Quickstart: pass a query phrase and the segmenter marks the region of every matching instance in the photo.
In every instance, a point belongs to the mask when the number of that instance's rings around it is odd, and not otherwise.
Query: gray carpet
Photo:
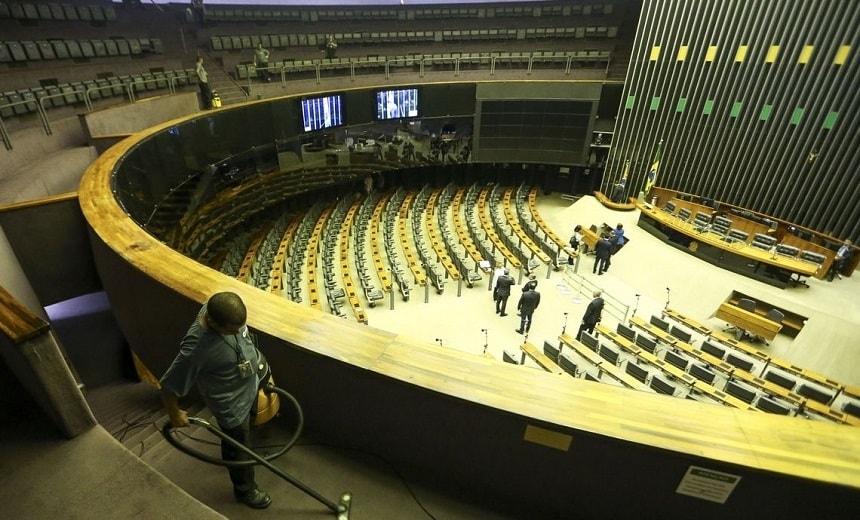
[[[38,410],[15,410],[15,420],[4,421],[4,426],[0,433],[0,501],[3,519],[127,519],[136,518],[147,519],[176,517],[179,512],[184,519],[215,520],[223,516],[194,498],[127,450],[99,425],[71,440],[62,437]]]

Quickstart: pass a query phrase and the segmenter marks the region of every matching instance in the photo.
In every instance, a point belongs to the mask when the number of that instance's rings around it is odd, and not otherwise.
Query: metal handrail
[[[106,86],[97,86],[88,88],[85,92],[85,99],[87,106],[88,111],[93,111],[92,101],[90,93],[94,91],[107,90],[113,90],[117,85],[110,85]],[[122,87],[128,92],[127,84],[121,84]]]
[[[129,89],[130,95],[133,95],[135,89],[138,84],[155,84],[157,88],[157,86],[159,81],[166,81],[166,77],[162,78],[144,79],[132,79],[127,83],[130,87]],[[132,102],[136,102],[136,95],[132,100]],[[158,88],[155,89],[158,90]]]

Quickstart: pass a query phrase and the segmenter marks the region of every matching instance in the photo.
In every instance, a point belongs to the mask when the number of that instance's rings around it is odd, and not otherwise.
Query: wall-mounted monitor
[[[301,104],[302,121],[304,131],[311,131],[328,128],[336,127],[344,124],[343,115],[343,105],[342,96],[338,94],[321,97],[302,99]]]
[[[418,88],[399,88],[379,91],[376,92],[377,120],[385,120],[415,117],[419,117],[418,94]]]

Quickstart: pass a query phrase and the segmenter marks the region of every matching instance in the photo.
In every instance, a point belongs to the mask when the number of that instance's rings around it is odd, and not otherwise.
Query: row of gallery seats
[[[48,60],[83,59],[120,56],[135,57],[150,54],[164,54],[164,46],[160,38],[130,38],[115,37],[108,39],[92,39],[82,40],[60,39],[52,39],[32,41],[12,41],[0,42],[0,63],[12,63],[39,62]]]
[[[138,74],[102,77],[92,80],[19,89],[14,91],[0,92],[0,115],[3,119],[39,112],[39,108],[48,109],[66,106],[83,105],[90,107],[94,101],[114,97],[121,97],[132,101],[147,91],[164,91],[173,92],[178,88],[191,85],[196,86],[196,76],[193,69],[178,69],[165,71],[152,71]]]
[[[616,38],[618,34],[618,26],[603,26],[584,25],[568,27],[545,27],[510,29],[502,28],[457,30],[332,33],[338,45],[404,44],[459,42],[524,40],[536,40],[566,38]],[[326,42],[326,33],[293,33],[288,34],[235,35],[214,35],[209,38],[210,47],[212,51],[252,50],[259,44],[268,49],[280,49],[300,47],[308,47],[317,48]]]
[[[591,4],[520,6],[502,6],[496,5],[476,7],[436,7],[387,9],[376,6],[365,8],[340,8],[324,9],[266,8],[259,6],[252,8],[219,7],[206,9],[204,19],[208,22],[243,22],[266,23],[283,21],[298,22],[331,21],[417,20],[448,19],[509,18],[516,17],[529,18],[542,17],[553,18],[573,16],[592,16],[611,15],[615,9],[613,3],[595,3]]]
[[[530,344],[522,345],[522,360],[506,350],[505,361],[521,365],[527,355],[546,371],[622,386],[627,388],[738,408],[860,426],[860,389],[834,381],[822,375],[772,356],[719,330],[710,329],[674,310],[666,309],[661,316],[653,315],[648,321],[634,315],[626,325],[619,322],[614,330],[601,322],[596,328],[596,334],[583,333],[579,340],[568,334],[560,334],[557,344],[545,340],[542,353]]]
[[[116,21],[117,15],[113,5],[91,4],[45,3],[5,2],[0,4],[0,19],[11,19],[23,21],[83,21],[99,23]]]
[[[494,72],[498,66],[513,68],[523,68],[530,72],[535,67],[551,67],[563,69],[567,75],[574,67],[588,67],[605,66],[611,61],[611,52],[603,50],[584,50],[580,51],[568,51],[500,52],[417,54],[390,56],[369,55],[365,57],[308,59],[287,59],[282,61],[270,62],[267,69],[270,74],[279,74],[283,72],[287,74],[312,71],[318,74],[323,71],[343,71],[355,75],[357,69],[384,69],[388,71],[395,71],[400,68],[415,68],[421,71],[447,68],[456,71],[463,69],[485,69]],[[254,78],[258,73],[257,67],[251,61],[235,64],[235,78],[240,79]]]

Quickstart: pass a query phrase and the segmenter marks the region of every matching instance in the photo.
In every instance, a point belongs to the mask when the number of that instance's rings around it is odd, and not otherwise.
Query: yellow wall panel
[[[834,59],[834,65],[843,65],[847,60],[851,49],[850,45],[841,45]]]
[[[779,45],[772,45],[768,50],[765,61],[768,63],[775,63],[778,57],[780,49]]]
[[[651,50],[650,57],[650,61],[656,61],[659,59],[660,51],[660,46],[653,46]]]
[[[706,53],[705,61],[708,62],[712,62],[716,59],[717,51],[717,46],[708,46],[708,49]]]
[[[745,59],[748,51],[748,46],[746,45],[742,45],[738,47],[735,58],[735,62],[740,63],[744,62]]]
[[[803,47],[798,60],[798,63],[805,64],[809,62],[812,56],[814,48],[812,45],[807,45]]]
[[[682,45],[679,49],[677,57],[677,60],[683,62],[686,58],[688,53],[688,49],[689,49],[687,45]]]

